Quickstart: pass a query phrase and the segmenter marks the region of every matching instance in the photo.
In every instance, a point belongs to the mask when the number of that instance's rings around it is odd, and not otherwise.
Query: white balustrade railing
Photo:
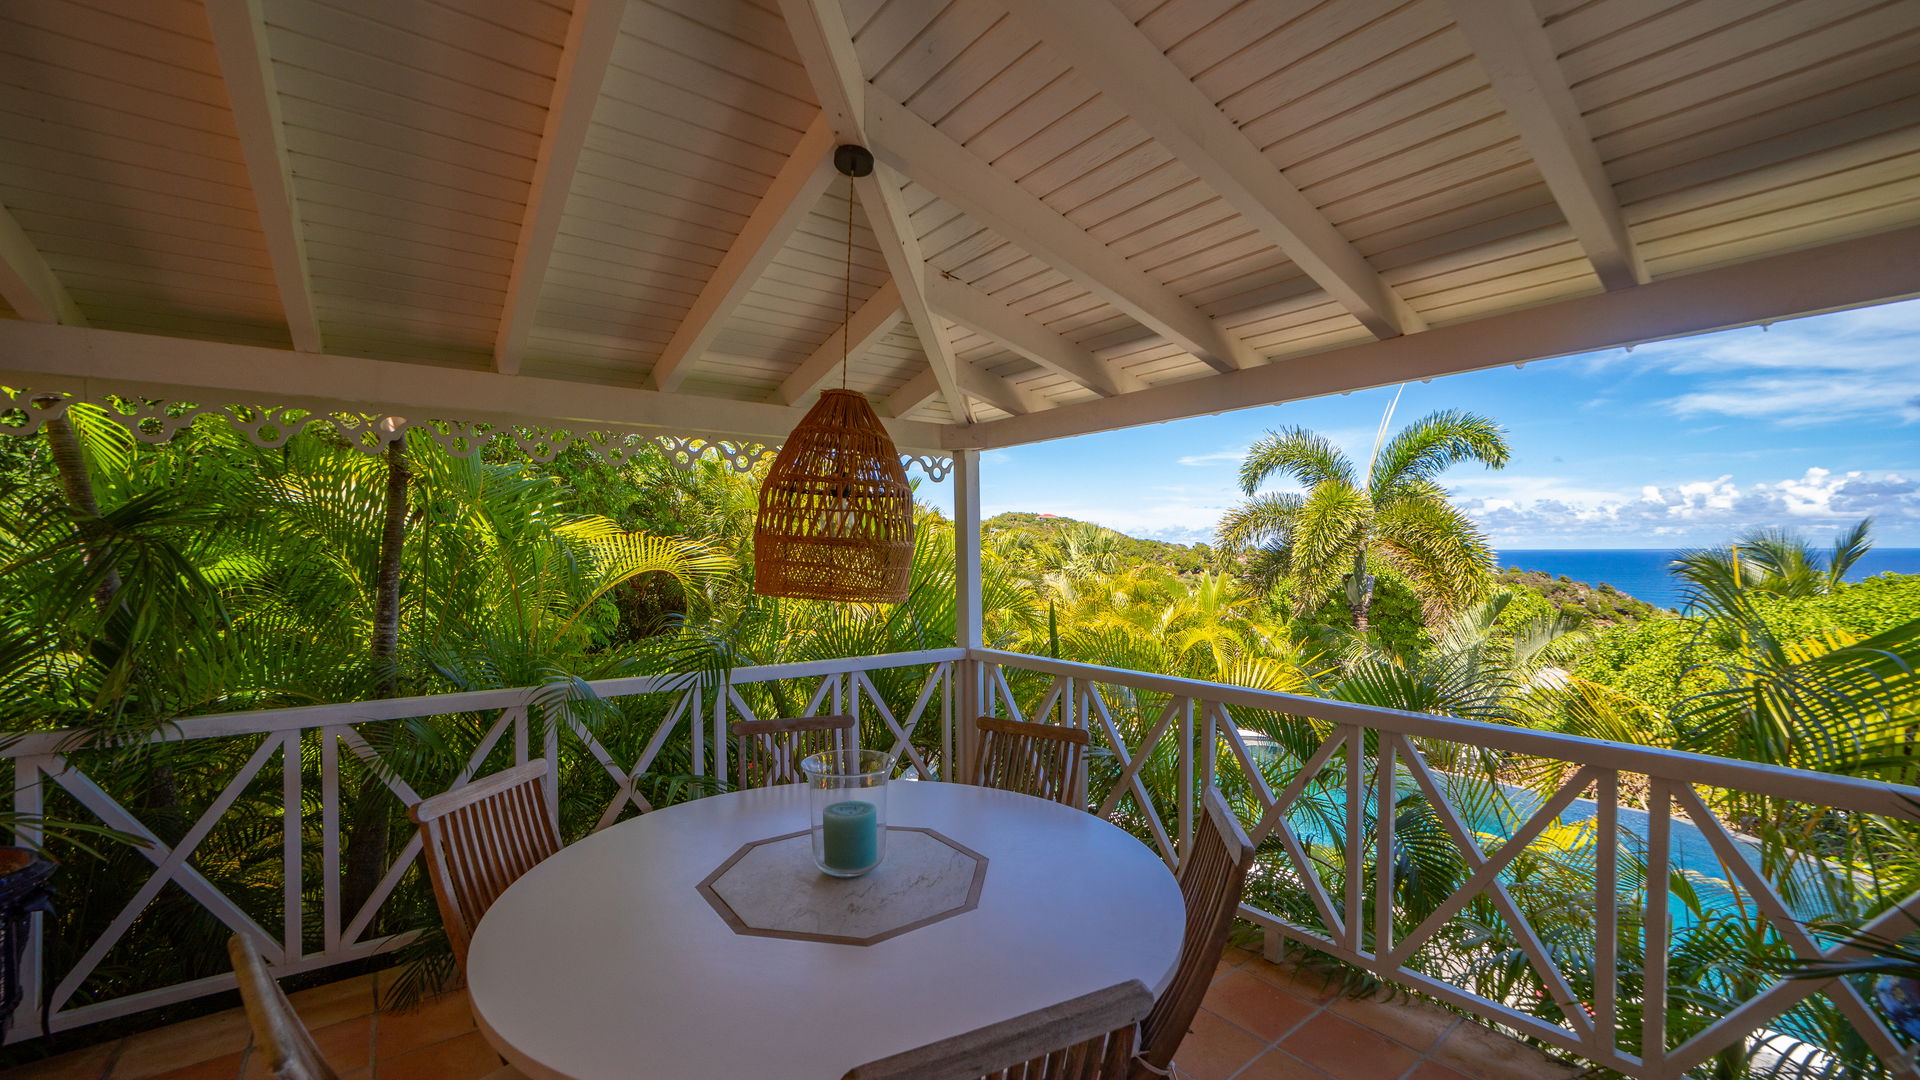
[[[1848,958],[1856,951],[1815,941],[1796,917],[1787,881],[1711,809],[1729,791],[1847,815],[1914,820],[1919,788],[988,650],[949,649],[735,670],[721,688],[661,677],[589,683],[602,702],[656,696],[652,729],[623,762],[611,731],[548,707],[551,690],[526,688],[208,716],[181,721],[154,741],[257,740],[244,763],[175,843],[167,843],[85,771],[70,734],[52,731],[19,738],[0,753],[14,768],[15,812],[38,815],[56,790],[107,825],[146,838],[154,872],[41,997],[44,916],[36,916],[11,1041],[38,1035],[42,1003],[55,1032],[215,992],[233,985],[226,974],[94,1000],[82,988],[166,884],[175,884],[230,931],[251,936],[279,974],[310,971],[400,947],[417,931],[375,929],[421,848],[417,833],[404,841],[359,911],[342,911],[343,761],[408,804],[420,796],[372,725],[400,719],[466,717],[465,765],[438,783],[457,788],[483,769],[569,750],[573,778],[549,786],[556,804],[587,768],[612,795],[580,821],[596,829],[652,807],[646,781],[665,772],[724,789],[729,765],[727,724],[774,708],[771,692],[790,689],[782,715],[856,714],[868,746],[889,745],[918,777],[951,779],[971,747],[969,715],[987,713],[1087,728],[1098,756],[1084,800],[1092,811],[1136,833],[1175,868],[1194,833],[1199,792],[1211,784],[1228,792],[1262,853],[1240,914],[1266,930],[1270,950],[1285,937],[1634,1078],[1676,1078],[1729,1048],[1793,1040],[1789,1011],[1822,994],[1892,1076],[1920,1080],[1909,1051],[1849,980],[1763,978],[1709,989],[1728,1001],[1723,1016],[1669,1033],[1667,1002],[1702,987],[1671,984],[1668,957],[1685,936],[1659,883],[1675,872],[1725,894],[1765,940],[1803,960]],[[272,931],[191,861],[197,848],[276,757],[280,758],[281,911]],[[1466,878],[1408,928],[1395,831],[1425,829],[1424,844],[1448,843]],[[1460,796],[1489,789],[1454,758],[1461,753],[1546,765],[1554,780],[1516,801],[1495,831]],[[1585,942],[1570,947],[1564,923],[1543,932],[1533,856],[1551,833],[1589,877],[1557,903],[1580,914]],[[1896,939],[1920,923],[1920,892],[1877,904],[1865,930]],[[1462,921],[1469,917],[1504,925],[1511,953],[1491,977]],[[1591,820],[1567,847],[1562,816],[1579,801]],[[1676,829],[1693,855],[1676,855]],[[1710,851],[1718,876],[1697,864]],[[660,768],[671,746],[677,767]]]

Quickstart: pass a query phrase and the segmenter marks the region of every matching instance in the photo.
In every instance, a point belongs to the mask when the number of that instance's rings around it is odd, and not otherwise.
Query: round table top
[[[470,947],[466,977],[478,1026],[501,1055],[531,1077],[582,1080],[635,1077],[836,1080],[852,1067],[1136,978],[1157,995],[1171,979],[1182,942],[1184,911],[1175,878],[1152,850],[1108,822],[1058,804],[994,789],[934,782],[896,782],[889,787],[888,825],[931,828],[989,859],[976,908],[865,946],[737,934],[697,887],[745,844],[807,828],[806,787],[790,785],[711,796],[643,815],[578,841],[534,868],[505,892],[482,919]]]

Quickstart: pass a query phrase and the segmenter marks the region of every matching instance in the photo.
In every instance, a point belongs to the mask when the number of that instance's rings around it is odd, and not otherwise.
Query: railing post
[[[953,516],[954,524],[956,645],[967,650],[980,649],[984,643],[981,556],[981,498],[980,451],[972,449],[960,449],[953,452]],[[959,688],[955,725],[959,752],[959,775],[950,779],[963,780],[972,774],[976,750],[975,719],[981,714],[984,665],[970,657],[954,666]]]
[[[44,912],[35,912],[29,915],[27,940],[20,956],[18,972],[22,993],[5,1041],[11,1043],[48,1034],[42,1030],[44,941]],[[26,823],[37,819],[43,812],[42,757],[15,759],[13,810],[19,817],[14,828],[14,844],[36,848],[44,842],[39,826]]]

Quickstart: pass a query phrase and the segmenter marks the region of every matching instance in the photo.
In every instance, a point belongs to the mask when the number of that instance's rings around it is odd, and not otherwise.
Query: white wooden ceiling
[[[1093,429],[1911,294],[1920,198],[1920,0],[576,0],[0,0],[0,371],[125,372],[140,351],[121,336],[28,337],[17,320],[256,347],[216,351],[271,384],[345,371],[325,356],[484,374],[503,414],[520,398],[669,391],[702,418],[725,401],[766,405],[693,426],[779,430],[820,388],[843,378],[891,416],[948,427],[944,445],[983,445]],[[854,197],[826,160],[843,140],[870,144],[883,165]],[[171,347],[141,373],[154,384],[205,385]],[[1552,305],[1592,333],[1568,336],[1514,313]],[[851,209],[851,333],[843,326]]]

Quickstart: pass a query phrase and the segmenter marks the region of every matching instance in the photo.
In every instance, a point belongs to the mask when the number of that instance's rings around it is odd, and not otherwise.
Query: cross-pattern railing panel
[[[716,686],[675,675],[588,683],[591,696],[536,687],[198,717],[178,722],[152,737],[152,753],[192,750],[222,763],[216,790],[171,833],[147,825],[136,793],[110,791],[88,769],[114,760],[115,751],[87,747],[71,732],[44,732],[18,738],[0,752],[13,765],[15,812],[38,815],[49,800],[147,842],[139,853],[152,868],[105,922],[56,939],[62,954],[50,955],[45,916],[36,916],[23,967],[28,994],[8,1035],[15,1041],[38,1034],[43,970],[53,968],[45,1002],[52,1030],[63,1030],[232,988],[231,975],[212,975],[120,994],[94,986],[104,961],[139,944],[156,897],[172,885],[221,930],[250,936],[279,975],[313,970],[401,947],[418,935],[422,880],[420,835],[403,817],[408,804],[539,755],[557,761],[546,791],[571,836],[606,827],[630,813],[647,813],[661,800],[724,790],[734,769],[727,725],[783,703],[805,703],[795,716],[848,711],[860,719],[866,744],[897,752],[905,769],[931,779],[955,756],[952,693],[963,650],[952,649],[737,669]],[[271,870],[279,878],[273,910],[236,892],[229,875],[193,860],[242,807],[277,822]],[[349,813],[386,817],[394,831],[363,901],[346,910],[344,888],[354,840]],[[15,839],[37,842],[37,833],[25,827]]]
[[[1857,957],[1859,949],[1823,942],[1805,928],[1819,884],[1851,873],[1812,848],[1782,853],[1734,830],[1716,806],[1777,805],[1828,823],[1873,818],[1915,840],[1916,788],[978,649],[982,707],[999,715],[1086,727],[1107,761],[1096,768],[1089,810],[1129,829],[1175,864],[1190,837],[1195,790],[1212,784],[1228,796],[1260,852],[1241,913],[1277,938],[1296,941],[1631,1077],[1678,1078],[1726,1051],[1767,1045],[1790,1056],[1824,1061],[1835,1038],[1858,1039],[1891,1077],[1920,1078],[1912,1053],[1854,980],[1782,977],[1764,966]],[[1866,933],[1896,939],[1920,924],[1920,890],[1881,898],[1863,912]],[[1450,865],[1453,872],[1436,891],[1431,870]]]

